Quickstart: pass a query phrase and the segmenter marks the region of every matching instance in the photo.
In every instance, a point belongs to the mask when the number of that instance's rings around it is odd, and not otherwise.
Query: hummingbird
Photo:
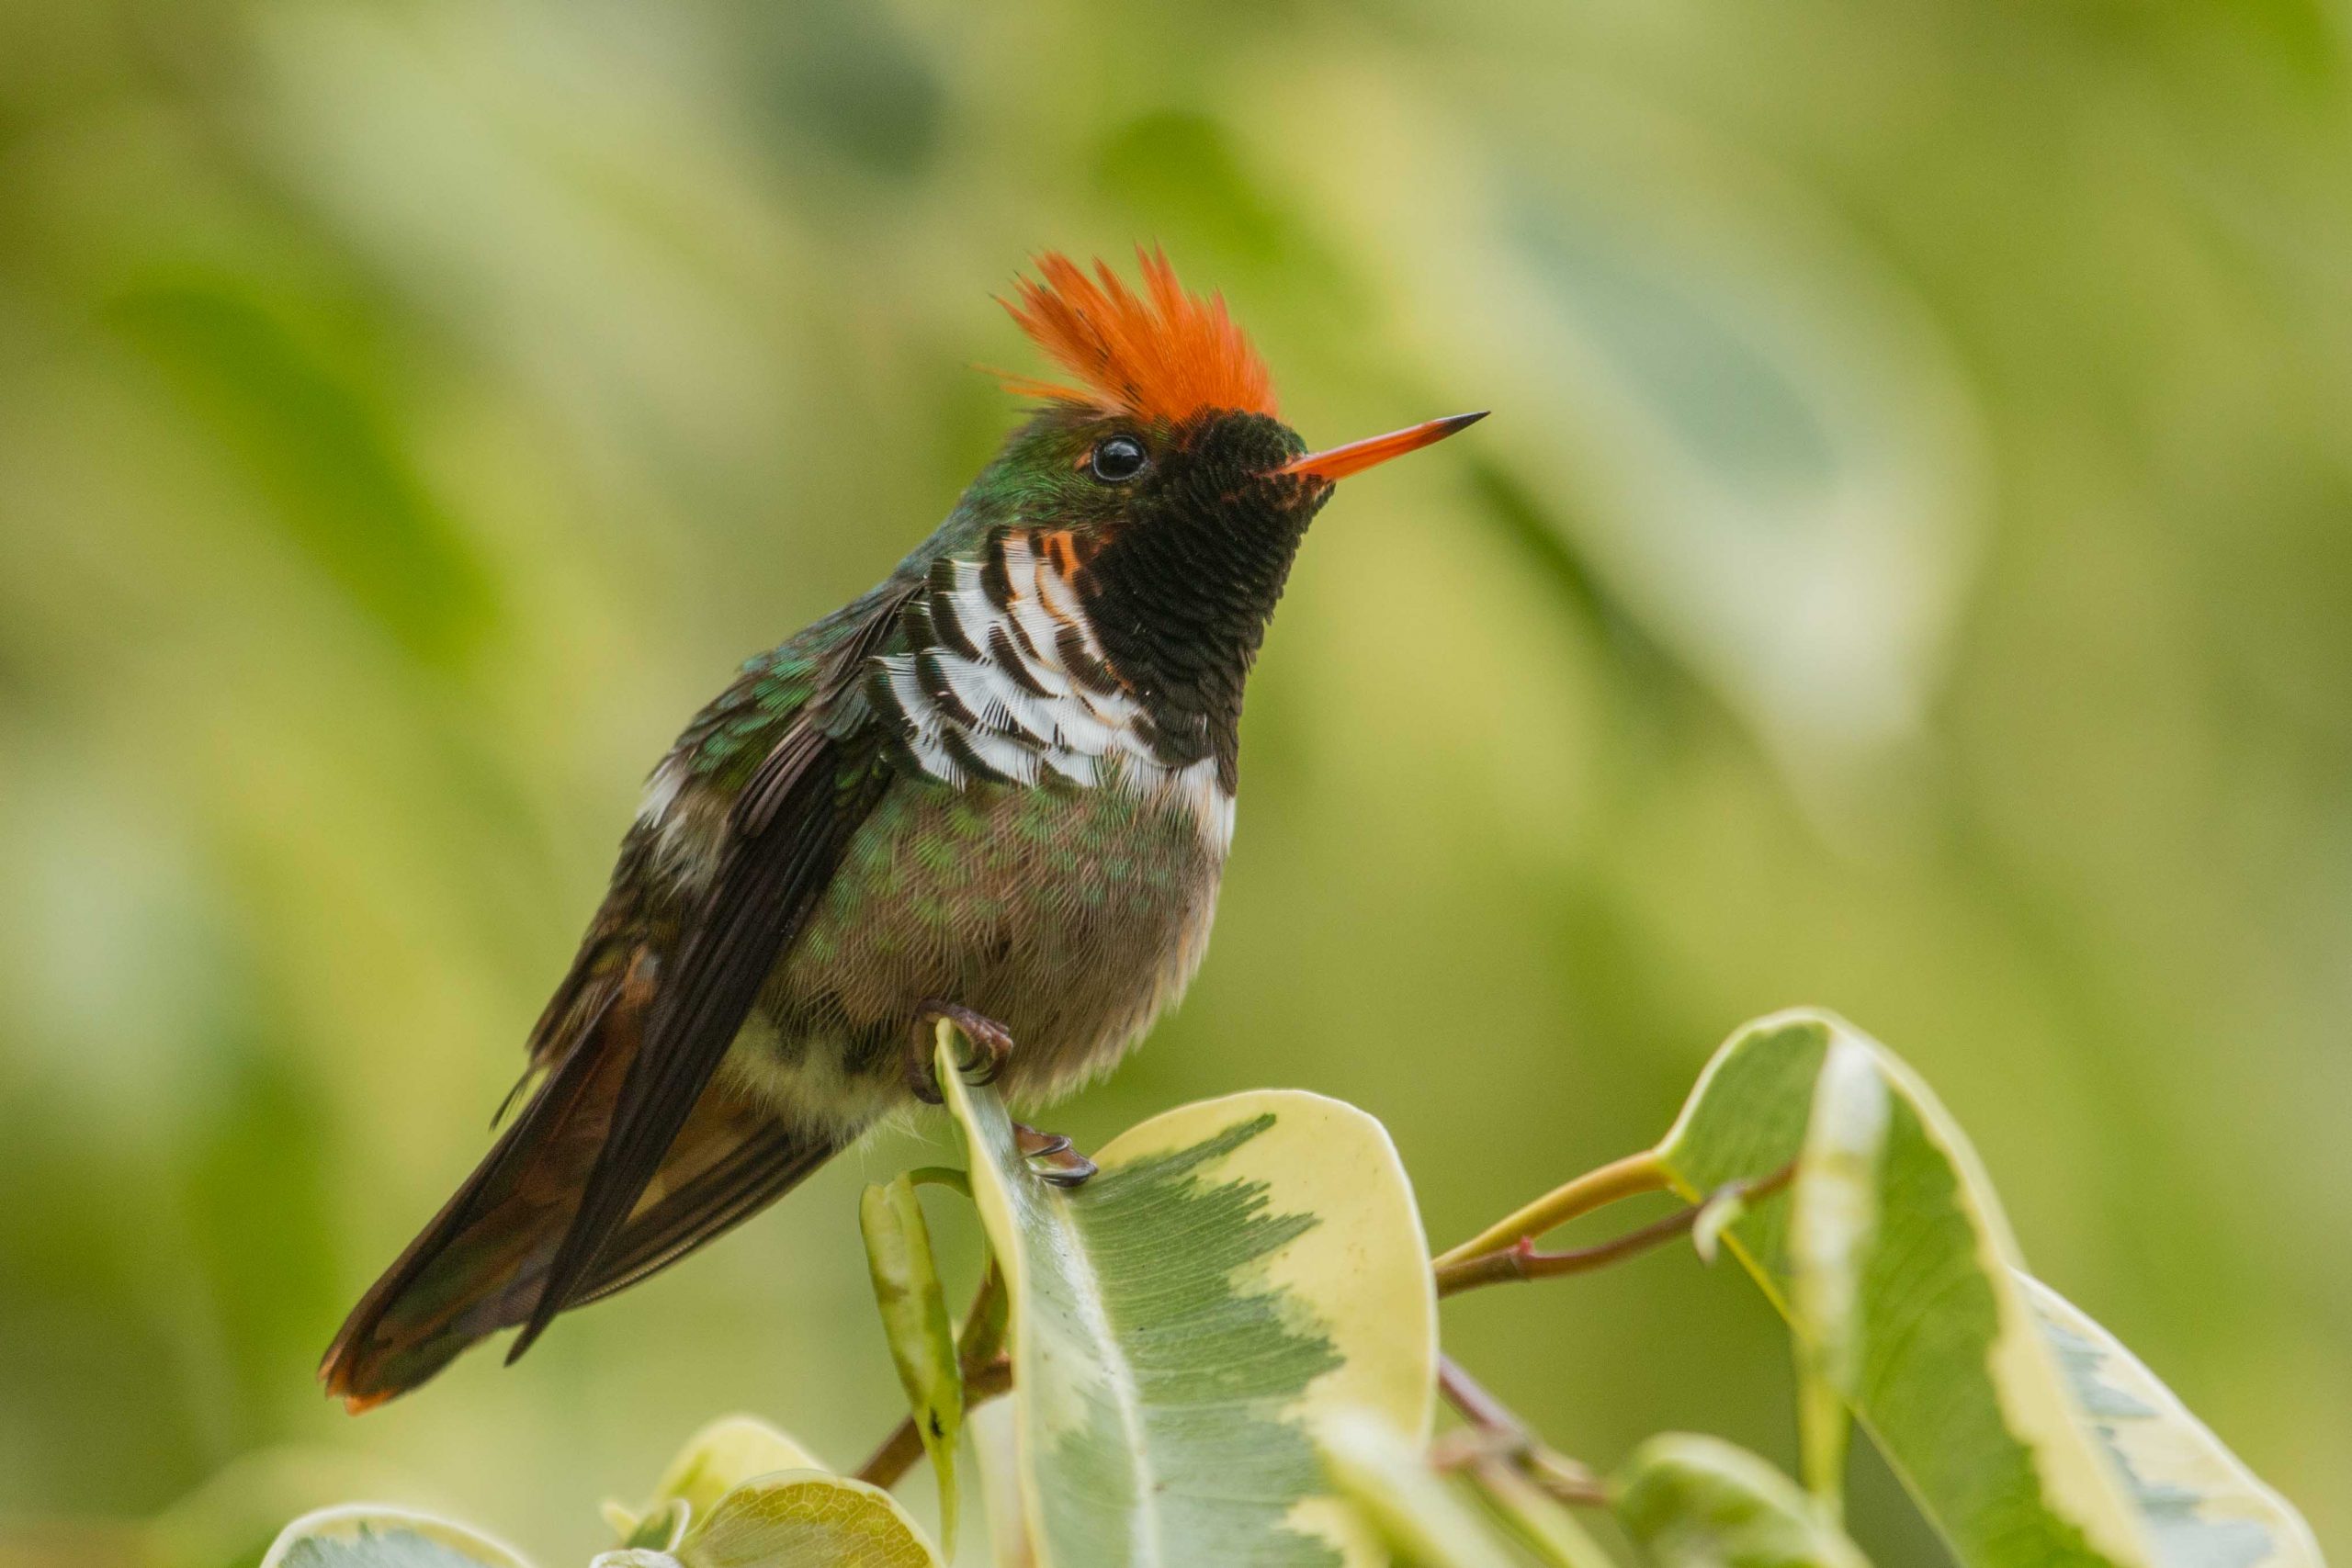
[[[469,1177],[353,1310],[322,1359],[322,1381],[356,1413],[418,1386],[473,1343],[516,1326],[511,1362],[564,1313],[640,1281],[741,1224],[884,1119],[937,1097],[929,1043],[946,1019],[975,1046],[963,1070],[1023,1106],[1048,1102],[1109,1069],[1185,989],[1203,960],[1234,829],[1244,686],[1305,534],[1340,480],[1458,432],[1484,414],[1464,413],[1315,452],[1280,418],[1267,369],[1221,299],[1187,291],[1161,251],[1138,249],[1140,288],[1048,252],[1001,303],[1063,378],[1001,378],[1034,407],[933,532],[876,587],[748,662],[655,766],[585,939],[530,1034],[518,1111]],[[1048,1180],[1080,1181],[1093,1168],[1062,1138],[1022,1128],[1023,1143]]]

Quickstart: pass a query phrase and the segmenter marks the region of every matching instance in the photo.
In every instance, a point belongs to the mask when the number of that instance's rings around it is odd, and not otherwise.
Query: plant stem
[[[1644,1150],[1585,1173],[1533,1201],[1434,1260],[1440,1269],[1508,1247],[1521,1239],[1538,1237],[1574,1219],[1626,1198],[1664,1189],[1669,1182],[1669,1172],[1655,1151]]]
[[[1587,1506],[1605,1506],[1609,1500],[1604,1484],[1587,1467],[1551,1450],[1540,1441],[1532,1428],[1476,1380],[1453,1358],[1441,1354],[1437,1379],[1440,1390],[1470,1426],[1473,1441],[1450,1457],[1436,1450],[1440,1464],[1466,1467],[1482,1475],[1498,1468],[1510,1471],[1557,1500]]]
[[[1656,1247],[1689,1232],[1707,1205],[1691,1206],[1609,1241],[1583,1248],[1547,1252],[1534,1248],[1532,1234],[1521,1232],[1514,1241],[1506,1232],[1503,1245],[1481,1254],[1464,1254],[1461,1247],[1443,1255],[1432,1265],[1438,1294],[1442,1297],[1487,1285],[1544,1279],[1592,1271]],[[1724,1190],[1750,1198],[1768,1194],[1785,1185],[1794,1173],[1794,1162],[1758,1180],[1726,1184]],[[1578,1184],[1572,1182],[1553,1196],[1566,1193]],[[1491,1227],[1488,1235],[1503,1229]]]
[[[1489,1504],[1520,1536],[1524,1546],[1552,1568],[1617,1568],[1613,1561],[1562,1506],[1563,1500],[1519,1470],[1502,1461],[1490,1460],[1476,1465],[1472,1475]],[[1607,1506],[1611,1501],[1605,1485],[1597,1483],[1589,1506]]]
[[[1455,1359],[1441,1352],[1438,1364],[1438,1387],[1443,1395],[1473,1427],[1484,1433],[1522,1440],[1529,1433],[1527,1426],[1478,1382]]]
[[[923,1453],[921,1436],[911,1415],[892,1430],[855,1474],[856,1479],[887,1489],[894,1485]],[[1001,1357],[966,1374],[964,1381],[965,1411],[1011,1391],[1013,1373],[1009,1359]]]
[[[991,1258],[957,1337],[960,1362],[968,1372],[996,1359],[1003,1349],[1009,1316],[1005,1283],[1001,1270]]]

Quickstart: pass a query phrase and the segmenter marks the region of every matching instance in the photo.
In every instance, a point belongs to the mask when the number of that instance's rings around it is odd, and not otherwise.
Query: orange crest
[[[1091,277],[1065,255],[1049,252],[1037,257],[1038,280],[1021,279],[1018,299],[1002,301],[1023,331],[1080,383],[1072,387],[1015,376],[1002,378],[1013,391],[1091,405],[1144,419],[1180,422],[1204,409],[1244,411],[1273,416],[1277,412],[1266,367],[1216,294],[1204,299],[1185,291],[1161,251],[1137,249],[1147,295],[1138,298],[1099,259]]]

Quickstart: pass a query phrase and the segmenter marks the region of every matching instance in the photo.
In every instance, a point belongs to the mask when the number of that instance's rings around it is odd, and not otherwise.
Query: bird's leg
[[[942,1020],[953,1023],[975,1050],[975,1056],[957,1065],[966,1082],[978,1086],[989,1085],[998,1077],[1014,1045],[1012,1036],[1003,1025],[962,1004],[928,1000],[919,1005],[907,1063],[907,1082],[911,1092],[924,1103],[937,1105],[944,1102],[934,1066],[934,1025]]]
[[[1076,1150],[1068,1135],[1044,1133],[1022,1123],[1012,1123],[1017,1148],[1036,1170],[1039,1179],[1054,1186],[1075,1189],[1098,1173],[1096,1163]]]
[[[920,1006],[906,1067],[910,1091],[925,1103],[939,1104],[943,1100],[934,1066],[933,1028],[942,1019],[954,1024],[975,1048],[975,1056],[957,1065],[966,1081],[978,1087],[990,1083],[1000,1075],[1015,1044],[1002,1024],[960,1004],[929,999]],[[1096,1164],[1075,1149],[1069,1136],[1045,1133],[1014,1122],[1013,1128],[1018,1149],[1045,1182],[1065,1188],[1075,1188],[1097,1173]]]

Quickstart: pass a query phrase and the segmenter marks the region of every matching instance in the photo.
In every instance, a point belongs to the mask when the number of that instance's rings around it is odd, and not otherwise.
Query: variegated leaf
[[[1313,1445],[1314,1424],[1329,1410],[1358,1406],[1418,1441],[1426,1440],[1434,1393],[1435,1309],[1423,1235],[1404,1173],[1384,1129],[1358,1110],[1309,1093],[1249,1093],[1181,1109],[1136,1127],[1100,1153],[1101,1174],[1075,1191],[1046,1185],[1023,1162],[1005,1108],[992,1092],[965,1086],[944,1056],[941,1076],[971,1154],[974,1195],[1011,1288],[1020,1480],[1037,1562],[1052,1568],[1165,1568],[1242,1561],[1272,1567],[1378,1562],[1378,1549],[1330,1483]]]
[[[2262,1484],[2098,1326],[2021,1274],[2018,1252],[1990,1182],[1964,1136],[1917,1075],[1879,1044],[1829,1015],[1799,1012],[1769,1017],[1736,1032],[1710,1063],[1658,1154],[1685,1196],[1695,1200],[1732,1180],[1776,1171],[1803,1147],[1821,1071],[1833,1052],[1865,1051],[1890,1091],[1878,1171],[1874,1240],[1860,1264],[1853,1407],[1969,1568],[2317,1568],[2322,1561],[2308,1529],[2286,1502]],[[1724,1237],[1777,1305],[1788,1309],[1793,1273],[1787,1201],[1758,1201]]]
[[[1343,1409],[1325,1417],[1317,1430],[1318,1443],[1330,1473],[1384,1540],[1404,1561],[1429,1568],[1510,1568],[1510,1560],[1479,1516],[1428,1464],[1423,1447],[1373,1414]]]
[[[1657,1568],[1870,1568],[1866,1561],[1828,1516],[1822,1505],[1762,1459],[1719,1438],[1688,1434],[1665,1434],[1645,1442],[1629,1462],[1615,1506],[1619,1518]]]
[[[942,1558],[922,1531],[888,1493],[862,1482],[818,1471],[796,1471],[761,1477],[729,1491],[689,1533],[674,1555],[682,1568],[942,1568]]]
[[[296,1519],[282,1531],[263,1560],[262,1568],[529,1568],[526,1560],[499,1542],[463,1527],[420,1513],[376,1505],[353,1505],[321,1510]]]

